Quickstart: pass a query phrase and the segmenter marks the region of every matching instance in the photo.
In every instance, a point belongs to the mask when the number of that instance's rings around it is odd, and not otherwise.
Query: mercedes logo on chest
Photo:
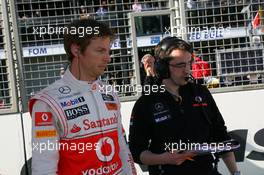
[[[155,109],[158,111],[160,111],[164,109],[164,107],[162,103],[156,103],[155,105]]]
[[[66,86],[63,86],[59,88],[58,91],[63,94],[69,94],[71,91],[70,87]]]

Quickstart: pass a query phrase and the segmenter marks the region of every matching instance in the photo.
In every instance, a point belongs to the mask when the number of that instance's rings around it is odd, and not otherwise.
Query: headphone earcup
[[[160,79],[166,79],[170,77],[169,68],[168,64],[165,60],[161,59],[158,59],[155,63],[155,68],[157,76]]]

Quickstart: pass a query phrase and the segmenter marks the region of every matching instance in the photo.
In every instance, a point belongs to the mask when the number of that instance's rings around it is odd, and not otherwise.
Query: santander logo
[[[70,129],[71,133],[76,133],[80,131],[82,129],[80,127],[75,124],[74,124],[71,130]]]
[[[104,137],[98,140],[100,141],[97,142],[98,146],[98,149],[96,149],[96,154],[99,160],[103,162],[108,162],[112,160],[115,153],[115,148],[113,139],[109,137]]]

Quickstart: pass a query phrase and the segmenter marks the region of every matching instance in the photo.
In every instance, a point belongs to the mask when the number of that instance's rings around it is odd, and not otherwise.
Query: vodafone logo
[[[44,122],[45,122],[49,120],[49,115],[48,117],[47,113],[43,113],[41,117]]]
[[[97,142],[98,146],[98,149],[96,149],[96,154],[99,160],[103,162],[108,162],[112,160],[115,153],[115,148],[113,139],[109,137],[104,137],[98,140],[100,141]]]
[[[35,115],[35,126],[48,126],[52,125],[52,113],[50,112],[36,112]]]

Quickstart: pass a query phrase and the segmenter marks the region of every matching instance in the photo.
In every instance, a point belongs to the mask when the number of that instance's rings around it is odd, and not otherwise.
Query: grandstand
[[[13,75],[20,80],[19,86],[25,88],[18,88],[23,101],[24,112],[28,98],[37,92],[60,78],[60,69],[67,67],[67,59],[63,47],[62,34],[48,29],[62,27],[74,19],[93,18],[107,23],[116,32],[117,37],[112,46],[111,54],[112,60],[108,66],[106,72],[101,78],[111,84],[116,85],[130,85],[135,86],[141,83],[145,75],[139,60],[146,53],[153,53],[154,46],[164,37],[170,35],[181,37],[191,42],[198,56],[204,61],[209,63],[212,76],[204,78],[203,83],[210,87],[214,87],[213,91],[228,91],[235,90],[250,86],[255,88],[262,84],[264,79],[263,52],[263,44],[264,26],[263,11],[264,3],[259,0],[187,0],[183,1],[177,0],[139,0],[140,10],[133,9],[134,0],[94,0],[90,1],[82,0],[18,0],[14,1],[7,1],[8,10],[4,11],[10,25],[15,30],[9,30],[7,26],[3,26],[3,20],[1,20],[0,33],[0,51],[1,59],[0,72],[1,108],[8,108],[14,105],[9,94],[17,89],[10,86],[10,78],[6,75]],[[118,92],[123,101],[136,99],[140,94],[131,89],[122,89]],[[5,51],[9,42],[14,54],[12,58],[6,57]],[[15,63],[14,67],[22,69],[18,71],[8,69],[7,60]],[[4,34],[5,29],[11,32],[12,37],[6,40]],[[48,33],[40,33],[44,27]],[[0,12],[0,19],[5,16]],[[257,25],[251,25],[255,21]],[[258,16],[258,21],[254,18]]]
[[[209,88],[225,120],[229,133],[240,142],[241,146],[235,154],[239,168],[243,174],[263,175],[264,160],[263,153],[264,120],[263,116],[264,80],[264,63],[263,59],[264,39],[264,0],[138,0],[138,4],[134,5],[136,0],[6,0],[0,2],[0,138],[3,138],[0,148],[0,174],[27,174],[31,166],[31,152],[32,148],[31,135],[32,120],[27,110],[27,102],[30,97],[56,80],[61,78],[61,74],[68,65],[66,56],[63,46],[63,37],[61,33],[55,30],[64,26],[73,20],[91,18],[106,22],[116,33],[116,38],[111,47],[111,60],[104,75],[99,78],[115,86],[126,88],[118,89],[118,94],[121,98],[121,105],[122,123],[127,134],[129,130],[130,117],[135,101],[141,94],[135,87],[143,83],[145,75],[141,61],[143,55],[149,53],[153,54],[155,45],[163,38],[167,36],[177,36],[189,41],[194,47],[194,56],[196,61],[193,65],[193,74],[197,78],[197,82],[204,84]],[[136,165],[137,172],[141,175],[147,174],[146,169]],[[227,170],[224,169],[220,162],[219,169],[222,174],[228,174]]]

